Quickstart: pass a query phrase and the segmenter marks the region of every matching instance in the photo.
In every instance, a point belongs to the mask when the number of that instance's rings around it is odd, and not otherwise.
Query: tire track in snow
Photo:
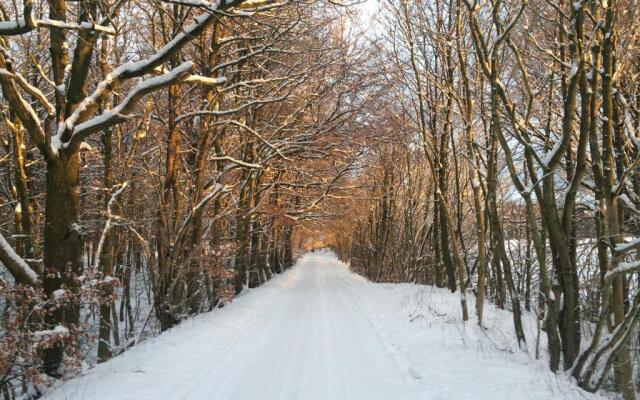
[[[358,307],[360,311],[366,318],[390,357],[401,372],[406,375],[407,382],[420,388],[425,390],[429,388],[433,389],[433,385],[427,383],[418,369],[412,363],[407,351],[398,342],[391,334],[384,332],[380,327],[381,325],[375,317],[372,317],[366,308],[370,307],[369,303],[365,301],[359,291],[355,290],[354,284],[365,286],[370,283],[363,278],[349,270],[348,273],[360,279],[350,279],[348,282],[346,278],[340,279],[346,290],[352,291],[354,297],[358,300]],[[362,306],[365,302],[368,307]]]

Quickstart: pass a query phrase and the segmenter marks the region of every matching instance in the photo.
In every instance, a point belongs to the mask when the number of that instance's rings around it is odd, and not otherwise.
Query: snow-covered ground
[[[49,392],[45,399],[97,400],[102,399],[288,400],[337,399],[388,400],[421,399],[437,400],[474,399],[597,399],[601,397],[581,391],[568,377],[551,374],[543,361],[534,359],[535,321],[530,317],[527,322],[530,344],[528,352],[516,349],[510,314],[487,305],[485,330],[480,330],[473,321],[462,325],[459,308],[459,297],[444,290],[409,284],[373,284],[352,273],[329,252],[321,251],[304,255],[295,267],[259,288],[244,292],[228,306],[197,317],[101,365]]]

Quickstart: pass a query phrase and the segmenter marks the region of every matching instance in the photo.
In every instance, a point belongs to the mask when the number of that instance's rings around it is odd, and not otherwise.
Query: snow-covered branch
[[[8,72],[14,76],[0,73],[0,83],[3,95],[12,106],[13,110],[22,123],[25,129],[29,132],[37,147],[46,155],[48,155],[48,150],[45,145],[45,134],[43,126],[37,114],[29,102],[25,100],[16,85],[16,80],[20,81],[20,79],[14,79],[19,76],[11,73],[7,69],[7,64],[3,53],[0,53],[0,68]]]
[[[182,80],[182,83],[191,83],[204,85],[209,86],[217,86],[222,85],[228,81],[225,77],[213,78],[208,77],[200,75],[190,75],[190,76]]]
[[[57,136],[52,139],[52,146],[56,152],[59,148],[76,148],[86,137],[95,132],[105,129],[123,121],[127,120],[128,116],[140,98],[152,92],[175,83],[183,79],[189,74],[193,67],[193,63],[188,61],[183,63],[171,71],[163,75],[151,78],[141,82],[133,89],[122,102],[115,107],[87,121],[74,126],[70,124],[71,116],[64,125],[72,132],[70,139],[66,142],[63,142],[60,137],[61,130]]]
[[[614,251],[619,254],[623,254],[628,252],[632,250],[635,250],[640,249],[640,238],[635,238],[635,239],[629,242],[623,243],[621,243],[615,246]]]
[[[243,167],[255,169],[259,169],[263,168],[263,166],[259,164],[244,162],[246,161],[239,160],[229,156],[219,156],[215,157],[212,157],[211,160],[216,161],[227,161],[238,165]]]
[[[111,27],[101,25],[90,22],[72,23],[49,19],[37,19],[35,25],[39,27],[61,29],[67,30],[82,31],[91,31],[99,33],[111,35],[115,35],[116,33],[115,29]]]
[[[32,15],[32,11],[33,7],[32,0],[24,0],[23,7],[23,16],[19,17],[12,21],[0,21],[0,36],[7,36],[18,35],[26,33],[32,30],[36,27],[36,22]]]
[[[34,285],[38,282],[38,274],[19,256],[5,239],[1,233],[0,235],[0,260],[18,283]]]
[[[39,27],[46,28],[80,31],[92,31],[111,35],[115,35],[116,31],[111,27],[101,25],[90,22],[72,23],[57,20],[47,19],[34,19],[32,12],[33,5],[31,0],[25,0],[23,8],[23,16],[10,21],[0,21],[0,36],[11,36],[25,34]]]
[[[619,275],[625,274],[629,274],[640,270],[640,261],[636,261],[632,262],[623,262],[619,263],[616,267],[609,271],[605,275],[605,282],[609,282],[615,277]]]
[[[112,222],[113,218],[112,209],[115,205],[118,197],[122,194],[128,185],[128,182],[124,182],[112,195],[110,199],[107,204],[107,217],[98,245],[96,252],[94,270],[97,271],[100,269],[101,256],[107,236],[112,226]]]
[[[6,77],[14,80],[28,93],[38,100],[45,109],[50,116],[55,116],[55,107],[48,100],[42,91],[36,87],[32,85],[21,75],[17,73],[9,71],[4,68],[0,68],[0,76]]]
[[[83,99],[78,105],[74,111],[64,122],[60,124],[51,145],[55,152],[71,140],[72,136],[77,137],[76,125],[81,124],[89,119],[97,111],[99,106],[118,84],[125,80],[142,76],[151,73],[174,55],[195,37],[208,27],[216,18],[215,12],[241,4],[242,0],[219,0],[210,4],[206,11],[194,18],[194,23],[186,27],[171,40],[149,57],[135,62],[128,62],[114,69],[98,84],[92,94]],[[88,121],[84,128],[86,133],[81,136],[85,136],[93,132],[122,121],[116,117],[105,113],[92,123]],[[110,125],[101,125],[107,119],[114,123]]]

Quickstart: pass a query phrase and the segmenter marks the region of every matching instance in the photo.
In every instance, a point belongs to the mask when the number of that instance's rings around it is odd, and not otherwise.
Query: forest
[[[54,387],[204,313],[234,307],[235,300],[290,270],[308,249],[329,248],[352,270],[374,283],[409,283],[443,288],[455,294],[462,325],[488,330],[486,314],[494,308],[508,312],[516,348],[587,392],[633,400],[640,394],[640,131],[640,4],[625,0],[229,0],[0,0],[0,305],[0,395],[4,400],[40,398]],[[530,315],[537,323],[533,332],[524,322]]]

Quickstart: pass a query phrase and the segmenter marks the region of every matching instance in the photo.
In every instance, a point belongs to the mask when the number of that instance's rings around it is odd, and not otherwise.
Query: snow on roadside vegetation
[[[472,312],[469,321],[463,324],[461,315],[459,294],[435,287],[408,283],[392,284],[375,284],[352,272],[354,279],[344,279],[354,293],[365,313],[400,367],[404,368],[424,386],[424,399],[435,400],[489,400],[603,399],[610,398],[601,393],[593,394],[580,389],[572,378],[564,374],[553,374],[547,366],[546,349],[546,336],[541,331],[539,347],[540,359],[536,359],[536,341],[538,337],[538,329],[534,313],[525,312],[523,316],[528,347],[520,351],[513,329],[512,314],[489,304],[485,305],[484,329],[479,329]],[[475,299],[468,295],[468,310],[475,310]]]

